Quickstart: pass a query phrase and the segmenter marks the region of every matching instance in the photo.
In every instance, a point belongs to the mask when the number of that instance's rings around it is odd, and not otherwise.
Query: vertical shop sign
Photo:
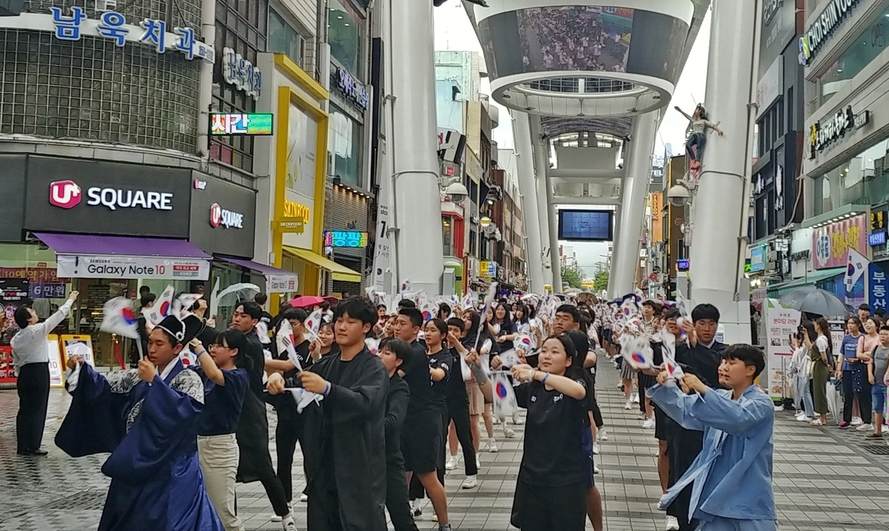
[[[869,266],[869,295],[868,299],[869,305],[873,311],[883,308],[885,310],[889,309],[889,294],[887,294],[887,272],[889,272],[889,263],[885,262],[872,262]]]

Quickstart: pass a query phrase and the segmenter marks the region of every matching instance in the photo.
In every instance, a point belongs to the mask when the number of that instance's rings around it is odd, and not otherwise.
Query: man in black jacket
[[[410,356],[410,345],[397,339],[384,339],[379,350],[381,359],[389,377],[389,389],[387,397],[385,425],[386,461],[386,505],[395,531],[417,531],[417,527],[412,517],[409,504],[407,484],[405,480],[404,460],[401,450],[401,430],[407,414],[410,392],[408,385],[396,372]]]
[[[701,304],[696,306],[692,312],[692,323],[684,322],[683,328],[687,336],[687,343],[676,344],[676,361],[685,373],[695,374],[707,387],[719,389],[718,370],[725,345],[715,340],[720,316],[718,309],[710,304]],[[669,485],[672,486],[684,474],[701,451],[703,443],[703,432],[687,430],[670,420],[667,430],[667,451],[669,459]],[[691,496],[692,486],[688,485],[668,508],[667,513],[677,518],[680,531],[697,529],[699,523],[693,519],[690,523],[688,513]]]

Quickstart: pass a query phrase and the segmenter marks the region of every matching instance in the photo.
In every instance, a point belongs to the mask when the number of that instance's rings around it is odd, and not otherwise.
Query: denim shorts
[[[872,397],[872,410],[874,413],[883,414],[885,407],[887,390],[887,386],[882,384],[874,384],[871,389]]]

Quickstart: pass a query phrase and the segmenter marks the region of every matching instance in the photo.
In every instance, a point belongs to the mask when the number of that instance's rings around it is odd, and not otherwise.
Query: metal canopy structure
[[[513,114],[516,148],[521,162],[519,169],[531,258],[539,252],[540,260],[529,259],[531,290],[541,292],[546,284],[561,292],[556,205],[590,205],[616,210],[613,267],[609,289],[612,295],[631,292],[638,260],[643,216],[656,131],[710,3],[709,0],[612,0],[607,5],[578,0],[567,6],[564,0],[489,0],[486,8],[464,2],[464,6],[475,28],[485,56],[494,99]]]

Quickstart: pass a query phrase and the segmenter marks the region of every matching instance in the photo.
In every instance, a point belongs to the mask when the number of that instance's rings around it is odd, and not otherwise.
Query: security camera
[[[667,197],[671,205],[677,207],[682,207],[688,204],[691,197],[690,191],[684,186],[676,184],[670,188],[667,193]]]

